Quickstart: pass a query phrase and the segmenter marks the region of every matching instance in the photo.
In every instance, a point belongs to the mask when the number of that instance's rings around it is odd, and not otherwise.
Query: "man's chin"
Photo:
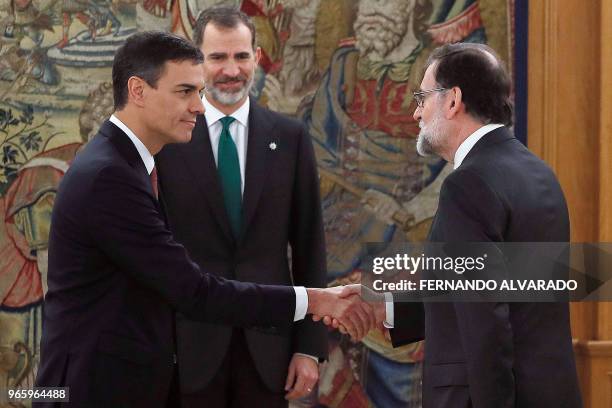
[[[213,98],[218,102],[224,105],[233,105],[239,102],[244,98],[245,94],[241,91],[233,93],[225,92],[219,92],[213,93]]]
[[[428,157],[436,155],[437,156],[438,155],[431,144],[425,137],[420,134],[419,135],[416,144],[417,153],[420,155],[424,157]]]

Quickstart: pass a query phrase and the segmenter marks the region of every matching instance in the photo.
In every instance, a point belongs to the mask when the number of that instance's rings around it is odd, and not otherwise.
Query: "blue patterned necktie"
[[[235,238],[239,237],[241,226],[242,198],[241,193],[241,177],[239,161],[237,149],[229,131],[229,126],[236,119],[229,116],[219,119],[223,126],[220,137],[218,149],[218,172],[223,194],[223,198],[230,223]]]

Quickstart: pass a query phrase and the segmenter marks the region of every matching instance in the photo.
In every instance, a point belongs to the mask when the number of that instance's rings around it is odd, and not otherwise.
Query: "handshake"
[[[377,293],[359,284],[348,285],[322,289],[307,288],[308,300],[307,314],[312,314],[313,321],[323,320],[326,325],[339,329],[341,333],[349,335],[353,341],[360,341],[371,329],[379,328],[385,331],[383,324],[386,312],[384,295]]]

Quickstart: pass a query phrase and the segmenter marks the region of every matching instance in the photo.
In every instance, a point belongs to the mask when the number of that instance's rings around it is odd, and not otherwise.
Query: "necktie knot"
[[[229,125],[236,120],[234,119],[236,118],[229,116],[225,116],[220,119],[221,124],[222,122],[223,130],[228,131],[229,131]]]

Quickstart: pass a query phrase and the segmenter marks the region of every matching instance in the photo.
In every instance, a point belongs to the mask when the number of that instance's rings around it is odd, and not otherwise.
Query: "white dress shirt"
[[[113,114],[109,120],[111,122],[121,129],[130,139],[136,148],[144,164],[149,175],[150,175],[155,165],[153,157],[141,140],[120,120]],[[300,286],[294,286],[294,290],[296,295],[296,304],[294,316],[294,321],[298,321],[304,319],[306,315],[308,304],[308,296],[305,288]],[[245,154],[244,154],[240,163],[243,180],[244,180],[244,170]],[[219,127],[216,140],[217,147],[222,126],[218,123]],[[246,128],[243,135],[244,137],[244,152],[246,152]],[[246,118],[248,118],[248,101],[247,99],[246,108]],[[215,154],[215,162],[216,160],[216,148],[214,148]],[[206,108],[208,113],[208,105]],[[219,117],[216,122],[221,118]],[[244,105],[240,109],[244,108]]]
[[[455,153],[454,158],[454,169],[457,169],[474,146],[480,139],[488,133],[498,128],[503,126],[503,124],[489,124],[481,127],[465,139],[460,145]]]
[[[142,160],[145,165],[147,172],[150,175],[155,165],[154,158],[142,142],[126,125],[113,114],[109,119],[110,123],[111,122],[121,129],[130,139],[136,148]]]
[[[461,143],[454,155],[454,169],[457,169],[471,150],[480,139],[488,133],[500,127],[505,126],[502,124],[489,124],[481,127],[474,132]],[[393,298],[391,293],[385,293],[386,318],[385,319],[384,326],[388,328],[394,328],[394,319]]]

